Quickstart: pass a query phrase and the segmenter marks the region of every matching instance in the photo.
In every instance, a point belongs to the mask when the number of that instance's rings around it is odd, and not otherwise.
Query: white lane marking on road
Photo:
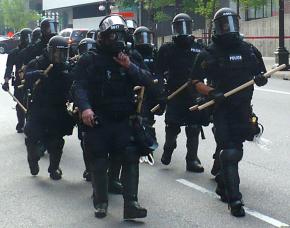
[[[263,221],[276,227],[280,227],[278,228],[285,227],[289,227],[289,225],[279,221],[275,219],[265,215],[253,210],[246,207],[244,207],[246,212],[246,213]],[[195,184],[184,179],[177,179],[176,181],[186,186],[194,189],[201,192],[209,195],[214,198],[218,198],[218,196],[213,192],[207,189]]]
[[[286,95],[290,95],[290,92],[288,92],[276,90],[269,89],[255,88],[255,90],[259,91],[268,92],[280,94]]]

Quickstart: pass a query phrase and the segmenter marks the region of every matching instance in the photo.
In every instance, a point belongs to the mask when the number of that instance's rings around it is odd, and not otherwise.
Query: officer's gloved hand
[[[213,91],[212,89],[209,93],[209,97],[212,101],[213,99],[217,105],[222,103],[225,99],[225,97],[223,93],[215,89]]]
[[[2,84],[2,89],[7,92],[8,90],[9,92],[9,83],[8,82],[4,82],[4,84]]]
[[[261,74],[259,74],[255,76],[254,79],[255,84],[260,87],[266,85],[268,81],[268,79]]]

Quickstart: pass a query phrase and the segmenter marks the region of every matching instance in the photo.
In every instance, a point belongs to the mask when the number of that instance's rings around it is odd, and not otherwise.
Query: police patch
[[[195,53],[200,53],[202,51],[200,49],[192,48],[191,47],[191,51]]]
[[[241,55],[230,55],[229,58],[230,61],[233,62],[241,62],[243,59]]]

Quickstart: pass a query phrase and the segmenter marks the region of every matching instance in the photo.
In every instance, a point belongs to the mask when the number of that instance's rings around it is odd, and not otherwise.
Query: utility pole
[[[181,11],[182,0],[175,0],[175,4],[176,14],[179,14]]]
[[[275,53],[274,51],[275,57],[275,66],[282,65],[280,64],[285,64],[288,66],[283,70],[286,71],[290,70],[289,61],[289,53],[285,47],[285,40],[284,21],[284,0],[279,0],[279,46]]]

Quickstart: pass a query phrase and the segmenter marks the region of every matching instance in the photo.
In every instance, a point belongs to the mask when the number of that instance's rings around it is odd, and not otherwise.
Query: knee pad
[[[189,125],[185,127],[185,131],[187,136],[194,136],[199,135],[199,134],[201,130],[201,126],[199,125]]]
[[[137,164],[139,163],[140,153],[139,154],[138,149],[137,147],[133,145],[130,145],[125,148],[124,155],[123,159],[122,159],[124,163],[128,163],[132,164],[133,163]]]
[[[242,159],[243,155],[243,150],[239,150],[234,148],[230,149],[225,149],[221,151],[220,156],[220,160],[224,163],[237,163]]]
[[[107,172],[108,166],[109,162],[108,164],[108,159],[100,158],[98,158],[91,161],[91,171],[94,172]]]
[[[171,124],[166,124],[166,127],[165,128],[166,134],[178,135],[181,131],[180,127],[179,125]]]
[[[65,142],[63,138],[59,138],[51,140],[48,142],[47,149],[50,150],[62,150]]]

